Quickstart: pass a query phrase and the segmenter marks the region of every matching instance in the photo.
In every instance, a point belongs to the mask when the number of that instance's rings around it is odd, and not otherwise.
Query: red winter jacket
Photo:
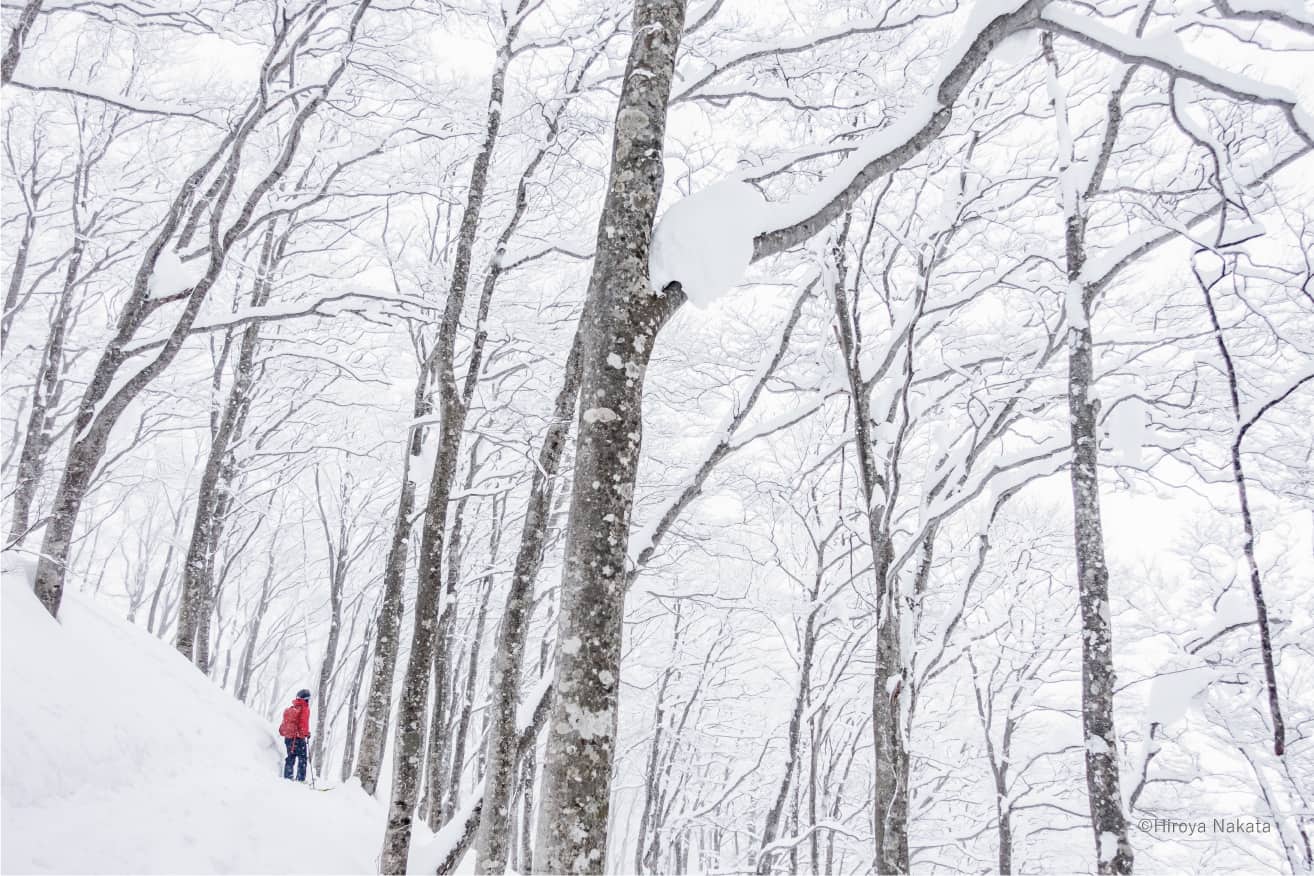
[[[283,720],[278,731],[283,738],[305,739],[310,737],[310,710],[308,701],[300,698],[294,700],[293,705],[284,711]]]

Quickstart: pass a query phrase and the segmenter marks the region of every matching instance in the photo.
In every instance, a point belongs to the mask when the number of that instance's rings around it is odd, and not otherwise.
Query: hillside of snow
[[[21,559],[6,554],[3,569],[0,793],[2,808],[0,870],[11,873],[374,873],[385,814],[384,806],[353,785],[322,792],[281,779],[283,751],[275,729],[215,685],[167,645],[73,592],[66,592],[58,623],[46,613],[30,590],[30,571]]]

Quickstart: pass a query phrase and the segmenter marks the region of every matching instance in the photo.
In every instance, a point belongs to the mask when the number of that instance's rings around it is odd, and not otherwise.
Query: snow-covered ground
[[[374,873],[386,809],[353,784],[321,793],[281,779],[282,746],[274,728],[216,686],[168,646],[72,592],[65,592],[59,623],[50,618],[31,592],[29,572],[18,558],[4,556],[0,757],[3,842],[0,846],[0,870],[13,873]]]

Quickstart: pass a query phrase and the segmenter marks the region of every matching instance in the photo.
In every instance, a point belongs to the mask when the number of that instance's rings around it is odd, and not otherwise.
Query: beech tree
[[[618,5],[537,0],[441,6],[313,0],[173,8],[23,1],[6,10],[2,349],[6,546],[36,563],[36,595],[56,617],[67,587],[141,625],[263,718],[275,722],[292,690],[312,689],[316,780],[360,779],[383,872],[758,872],[1309,869],[1309,647],[1312,335],[1311,115],[1294,69],[1310,55],[1314,21],[1279,2],[1065,2],[731,4],[718,0],[644,0]],[[1212,835],[1208,854],[1136,824],[1208,813],[1221,797],[1268,820],[1272,835]]]

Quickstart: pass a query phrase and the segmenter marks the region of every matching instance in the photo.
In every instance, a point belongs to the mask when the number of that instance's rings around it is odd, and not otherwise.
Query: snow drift
[[[0,813],[4,836],[0,865],[5,873],[374,873],[385,808],[354,784],[322,793],[281,779],[283,752],[275,728],[213,684],[169,646],[66,590],[58,623],[47,614],[30,590],[30,570],[22,559],[6,554],[3,560],[2,647],[3,698],[0,707]]]

